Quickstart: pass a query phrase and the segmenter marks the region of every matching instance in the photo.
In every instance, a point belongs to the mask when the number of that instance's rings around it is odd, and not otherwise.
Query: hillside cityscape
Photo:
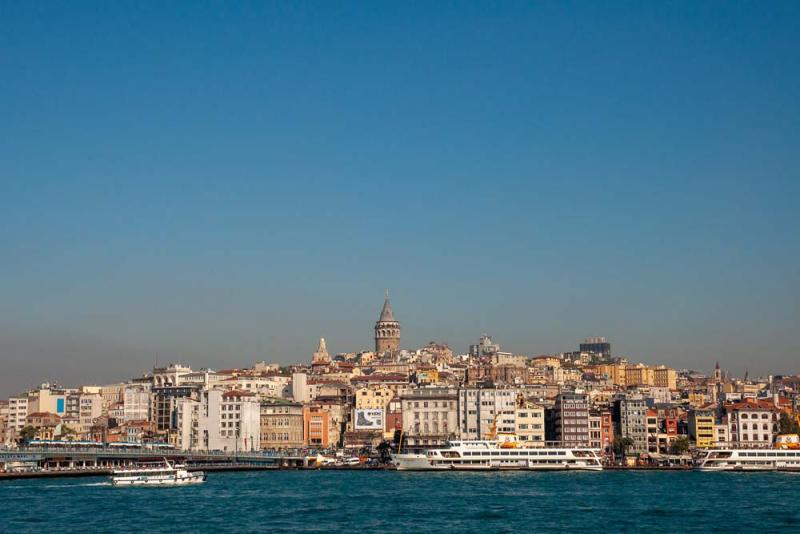
[[[508,353],[490,335],[481,335],[465,354],[456,354],[447,344],[433,342],[413,350],[401,347],[401,325],[387,294],[374,328],[374,350],[331,355],[323,337],[308,361],[286,366],[261,361],[246,369],[194,369],[184,363],[170,363],[120,383],[66,387],[46,382],[0,402],[0,442],[8,449],[39,442],[90,442],[98,444],[164,444],[182,451],[347,451],[353,455],[374,453],[382,447],[412,452],[444,447],[454,440],[485,440],[509,435],[520,448],[562,447],[589,448],[598,451],[606,461],[645,465],[684,458],[693,450],[716,448],[774,448],[778,436],[798,432],[800,376],[732,377],[719,362],[711,373],[675,369],[663,364],[648,365],[614,354],[609,339],[589,336],[574,351],[538,356]]]

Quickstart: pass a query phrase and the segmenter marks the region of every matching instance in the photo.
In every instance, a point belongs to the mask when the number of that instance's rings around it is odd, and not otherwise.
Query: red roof
[[[50,419],[59,420],[62,418],[59,415],[48,412],[36,412],[31,414],[30,414],[26,417],[29,418],[46,418]]]

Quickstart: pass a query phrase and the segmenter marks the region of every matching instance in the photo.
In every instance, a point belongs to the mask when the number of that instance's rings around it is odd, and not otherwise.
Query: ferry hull
[[[121,487],[124,486],[158,486],[162,487],[171,486],[178,486],[198,484],[202,483],[206,481],[206,475],[199,473],[184,478],[152,479],[140,479],[126,478],[112,479],[112,485]]]

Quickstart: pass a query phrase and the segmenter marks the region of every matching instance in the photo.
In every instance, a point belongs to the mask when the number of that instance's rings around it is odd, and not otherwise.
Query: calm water
[[[211,473],[206,484],[182,488],[112,488],[102,479],[56,479],[0,482],[0,532],[84,531],[117,532],[133,530],[143,532],[295,531],[324,532],[343,530],[399,532],[443,531],[573,531],[579,529],[599,529],[606,532],[665,532],[698,528],[721,532],[759,531],[764,532],[800,532],[800,474],[764,473],[631,472],[576,473],[418,473],[325,471],[285,472]]]

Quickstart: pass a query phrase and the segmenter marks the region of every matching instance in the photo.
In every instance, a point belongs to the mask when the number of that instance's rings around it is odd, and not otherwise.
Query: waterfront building
[[[18,434],[26,424],[26,420],[28,415],[28,399],[27,395],[11,396],[8,401],[8,412],[7,435],[6,439],[9,443],[18,439]]]
[[[723,448],[731,446],[728,430],[727,418],[723,421],[719,421],[714,424],[713,439],[713,448]]]
[[[689,410],[688,415],[688,421],[689,437],[695,444],[696,448],[710,448],[715,446],[715,411],[713,405]],[[725,433],[727,434],[727,428]]]
[[[522,447],[544,447],[545,441],[545,412],[544,407],[534,403],[525,401],[521,396],[517,400],[514,412],[515,435],[518,441]]]
[[[0,445],[7,443],[8,435],[9,402],[0,400]]]
[[[67,407],[66,412],[63,418],[63,423],[76,432],[80,439],[85,439],[91,432],[91,430],[97,418],[101,416],[103,411],[103,399],[99,393],[75,392],[67,395]]]
[[[318,405],[310,405],[303,408],[304,439],[305,445],[320,449],[326,449],[331,445],[330,440],[329,431],[330,419],[328,411],[322,406]]]
[[[615,431],[615,435],[622,437],[629,437],[634,443],[627,452],[631,454],[640,454],[648,452],[647,411],[646,401],[639,395],[633,394],[631,395],[624,395],[614,401],[614,408],[613,417],[616,424]]]
[[[194,396],[175,397],[176,446],[183,450],[202,451],[252,451],[260,448],[260,405],[255,395],[245,391],[223,391],[216,389],[199,391]]]
[[[589,424],[589,399],[587,394],[575,392],[563,392],[557,395],[553,407],[546,411],[546,441],[556,442],[562,447],[587,447],[591,443]]]
[[[156,386],[152,387],[153,401],[152,417],[156,427],[156,431],[163,434],[169,434],[173,427],[173,414],[176,408],[178,399],[189,397],[198,390],[196,386]],[[123,417],[124,415],[124,406],[123,408]]]
[[[296,449],[304,447],[304,411],[303,404],[281,399],[271,399],[260,402],[260,448],[268,450]]]
[[[728,422],[730,441],[740,447],[772,447],[774,436],[777,432],[779,411],[767,401],[757,401],[748,399],[742,402],[735,403],[724,406]]]
[[[379,318],[374,327],[375,352],[379,355],[389,352],[394,353],[400,350],[400,335],[401,331],[400,324],[394,317],[392,308],[389,299],[388,291],[387,290],[383,307],[380,314]]]
[[[124,387],[122,395],[123,399],[123,411],[122,420],[126,422],[134,421],[151,420],[151,407],[152,397],[149,385],[139,384],[129,384]]]
[[[512,433],[516,431],[515,418],[515,412],[517,404],[517,391],[513,389],[485,388],[467,387],[458,390],[458,413],[459,437],[463,440],[479,440],[486,439],[494,432],[501,432]]]
[[[57,414],[46,412],[35,412],[28,415],[26,419],[26,426],[30,426],[34,428],[36,432],[34,438],[41,440],[53,440],[63,419]]]
[[[459,429],[457,404],[459,399],[457,389],[448,387],[425,387],[411,390],[401,397],[402,415],[403,449],[416,450],[433,447],[444,446],[449,439],[456,437]]]

